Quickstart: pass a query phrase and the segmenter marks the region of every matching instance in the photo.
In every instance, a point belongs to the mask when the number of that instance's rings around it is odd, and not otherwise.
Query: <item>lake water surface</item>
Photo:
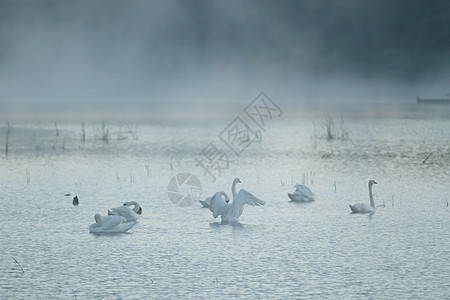
[[[308,114],[297,107],[288,110],[259,133],[259,137],[238,156],[230,154],[227,168],[218,173],[215,181],[196,164],[201,152],[211,143],[229,152],[219,135],[237,115],[247,122],[239,108],[227,115],[215,118],[193,119],[118,121],[107,120],[103,129],[101,120],[85,121],[85,141],[82,140],[82,121],[10,121],[11,129],[7,157],[5,153],[5,119],[0,128],[0,294],[1,299],[216,299],[262,298],[289,299],[301,298],[334,299],[450,299],[450,207],[450,109],[446,105],[433,111],[414,105],[405,109],[367,110],[322,111],[318,109]],[[233,178],[240,177],[242,187],[268,203],[263,207],[246,207],[238,223],[223,224],[197,202],[188,207],[177,206],[168,198],[167,187],[172,177],[183,171],[196,175],[202,184],[202,199],[221,189],[229,193]],[[96,235],[87,231],[95,213],[106,214],[107,209],[135,199],[144,209],[138,224],[127,233]],[[379,182],[373,188],[377,212],[371,216],[350,214],[349,203],[369,202],[367,183],[372,178]],[[317,202],[306,204],[290,202],[286,193],[294,191],[293,185],[304,181],[317,196]],[[333,118],[335,139],[328,141],[325,137],[327,116]],[[79,196],[80,205],[72,206],[72,198]]]

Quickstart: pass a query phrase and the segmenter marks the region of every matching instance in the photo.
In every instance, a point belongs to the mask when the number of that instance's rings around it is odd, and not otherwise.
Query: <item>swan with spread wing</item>
[[[240,217],[243,212],[244,206],[246,204],[254,206],[261,206],[265,205],[265,201],[259,199],[246,190],[242,189],[236,194],[236,184],[241,182],[239,178],[235,178],[232,184],[232,190],[233,200],[231,203],[224,200],[222,196],[221,192],[218,192],[211,198],[209,206],[214,218],[221,216],[222,221],[228,222],[232,222],[236,221]]]

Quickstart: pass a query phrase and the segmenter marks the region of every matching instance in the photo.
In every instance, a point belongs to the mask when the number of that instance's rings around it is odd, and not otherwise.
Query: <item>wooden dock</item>
[[[420,104],[450,104],[450,97],[448,98],[422,98],[418,96],[417,99],[417,103]]]

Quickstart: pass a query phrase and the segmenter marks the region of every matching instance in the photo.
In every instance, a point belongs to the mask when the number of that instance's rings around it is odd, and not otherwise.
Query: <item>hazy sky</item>
[[[164,1],[142,0],[119,1],[109,0],[67,1],[0,0],[0,103],[97,101],[104,102],[226,101],[236,98],[250,100],[261,90],[289,101],[300,101],[333,98],[347,100],[390,98],[394,99],[407,98],[418,93],[436,94],[450,92],[446,74],[448,70],[446,62],[450,58],[448,36],[437,36],[429,43],[425,24],[419,22],[433,16],[432,26],[448,26],[450,14],[444,1],[426,1],[431,6],[436,2],[436,8],[422,16],[424,1],[398,1],[392,8],[389,1],[350,0],[256,1],[226,1],[194,0]],[[401,22],[402,18],[411,23],[409,19],[418,20],[417,34]],[[418,58],[425,57],[424,62],[412,64]],[[422,44],[402,45],[419,40]],[[437,46],[431,47],[434,40],[440,41]]]

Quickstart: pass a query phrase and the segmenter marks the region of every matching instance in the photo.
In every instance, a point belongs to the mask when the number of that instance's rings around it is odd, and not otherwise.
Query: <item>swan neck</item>
[[[370,204],[374,209],[375,207],[375,206],[372,193],[372,186],[369,182],[369,190]]]
[[[230,200],[228,196],[225,192],[221,191],[220,193],[223,197],[224,195],[224,197],[226,200]]]
[[[132,210],[136,213],[139,211],[140,207],[141,206],[137,203],[139,202],[134,201],[130,201],[129,203],[134,206]]]
[[[233,199],[235,198],[237,194],[236,191],[236,187],[237,181],[235,181],[237,180],[233,181],[232,187],[232,191]]]

